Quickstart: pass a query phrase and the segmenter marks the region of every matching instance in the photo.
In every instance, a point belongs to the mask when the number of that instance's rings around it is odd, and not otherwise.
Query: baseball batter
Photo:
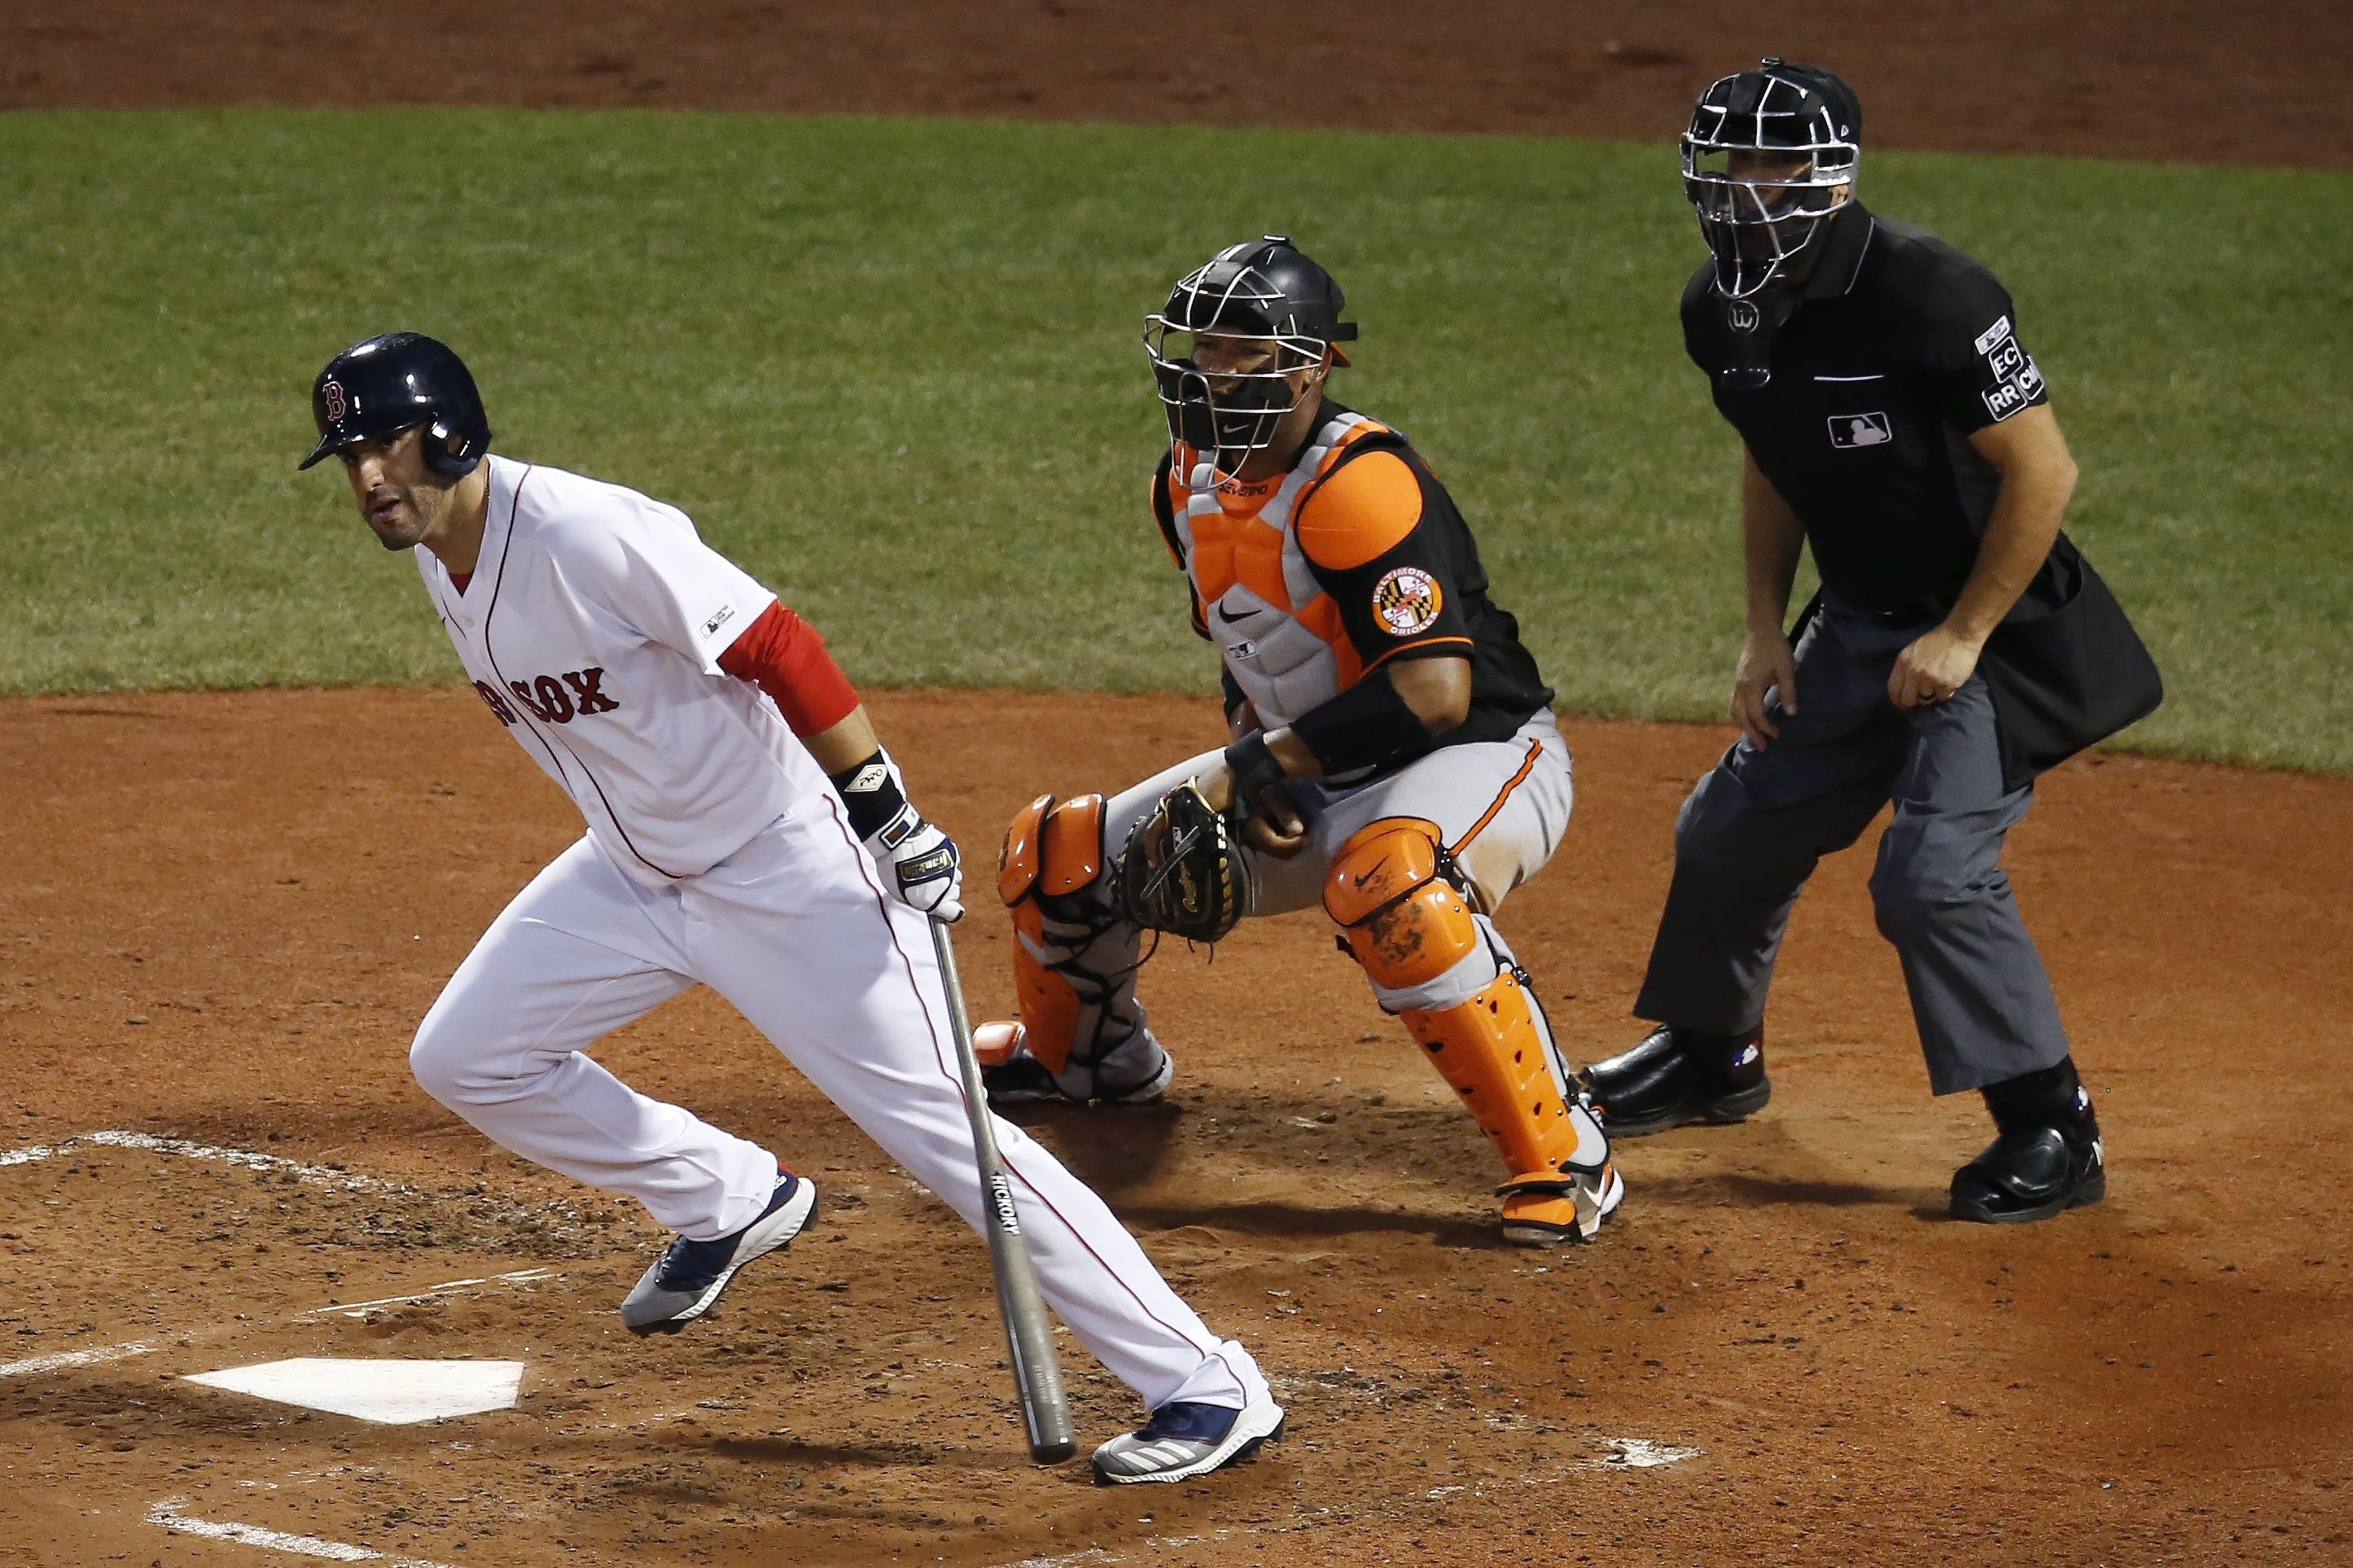
[[[409,1058],[425,1089],[503,1147],[602,1189],[633,1197],[677,1237],[621,1306],[631,1331],[672,1331],[708,1310],[741,1267],[787,1244],[812,1217],[817,1194],[765,1148],[633,1090],[584,1053],[600,1037],[701,982],[720,992],[918,1181],[978,1226],[982,1194],[928,921],[962,915],[956,847],[906,801],[900,774],[822,640],[759,584],[702,543],[683,513],[622,488],[496,456],[475,383],[453,352],[429,338],[400,332],[366,340],[330,360],[313,387],[319,442],[301,466],[340,458],[368,525],[388,549],[412,548],[429,596],[487,709],[575,803],[588,828],[501,913],[425,1017]],[[1084,1345],[1146,1402],[1150,1422],[1097,1450],[1094,1473],[1103,1481],[1179,1480],[1248,1457],[1282,1428],[1282,1415],[1248,1352],[1209,1332],[1096,1196],[1016,1127],[997,1129],[1046,1297]]]
[[[1590,1238],[1624,1195],[1599,1122],[1577,1097],[1528,977],[1493,920],[1506,896],[1552,856],[1571,814],[1571,762],[1514,617],[1492,603],[1474,540],[1445,489],[1400,433],[1327,398],[1324,384],[1356,333],[1334,279],[1284,237],[1229,247],[1178,282],[1145,335],[1172,438],[1150,485],[1150,501],[1169,554],[1189,582],[1192,626],[1219,647],[1231,744],[1191,757],[1116,795],[1037,799],[1010,827],[998,889],[1015,916],[1020,1022],[984,1030],[992,1097],[1134,1103],[1161,1098],[1174,1068],[1134,994],[1144,926],[1196,933],[1153,919],[1130,891],[1159,881],[1136,858],[1163,852],[1153,822],[1187,784],[1238,829],[1244,913],[1267,916],[1322,904],[1386,1010],[1398,1016],[1476,1117],[1505,1163],[1501,1217],[1507,1238],[1534,1246]],[[1196,872],[1176,866],[1190,897]]]

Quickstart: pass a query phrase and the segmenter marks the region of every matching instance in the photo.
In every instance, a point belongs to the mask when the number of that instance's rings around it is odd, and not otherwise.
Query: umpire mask
[[[1825,221],[1853,199],[1860,150],[1860,108],[1854,94],[1841,79],[1827,71],[1767,58],[1757,68],[1719,79],[1701,95],[1681,144],[1683,186],[1715,259],[1716,292],[1728,300],[1746,300],[1792,270],[1792,264],[1816,237]]]
[[[1220,479],[1234,475],[1251,454],[1269,446],[1282,417],[1296,409],[1313,391],[1293,384],[1296,373],[1322,364],[1328,350],[1335,364],[1349,363],[1336,343],[1356,337],[1356,324],[1339,320],[1345,298],[1329,273],[1281,236],[1265,236],[1261,241],[1230,246],[1178,281],[1162,310],[1147,315],[1144,339],[1173,441],[1209,459]]]

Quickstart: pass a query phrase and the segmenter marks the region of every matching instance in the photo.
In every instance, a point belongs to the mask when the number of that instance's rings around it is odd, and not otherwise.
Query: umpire
[[[1873,216],[1855,197],[1862,114],[1852,91],[1832,73],[1770,59],[1708,88],[1682,142],[1685,188],[1712,252],[1681,301],[1686,348],[1745,447],[1741,487],[1747,626],[1731,705],[1742,736],[1690,795],[1677,820],[1675,871],[1635,1014],[1662,1026],[1587,1075],[1613,1135],[1641,1135],[1694,1121],[1737,1121],[1767,1102],[1762,1021],[1778,949],[1794,900],[1821,856],[1852,845],[1891,798],[1895,808],[1870,879],[1879,928],[1899,954],[1934,1092],[1982,1091],[1999,1135],[1952,1178],[1952,1214],[1994,1223],[2039,1220],[2104,1196],[2103,1145],[2044,970],[1999,863],[2007,833],[2028,811],[2035,773],[2155,708],[2158,673],[2115,600],[2060,529],[2077,473],[2004,289],[1984,267],[1922,231]],[[1801,547],[1810,545],[1822,586],[1789,638],[1782,631]]]

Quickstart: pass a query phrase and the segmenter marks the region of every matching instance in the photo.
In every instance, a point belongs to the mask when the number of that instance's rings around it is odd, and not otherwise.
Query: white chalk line
[[[1641,1438],[1611,1438],[1605,1441],[1610,1453],[1587,1461],[1583,1468],[1662,1468],[1701,1456],[1700,1448],[1673,1446]]]
[[[415,1194],[418,1190],[393,1181],[255,1152],[198,1143],[191,1141],[123,1130],[102,1130],[71,1137],[54,1144],[37,1144],[0,1152],[0,1167],[32,1163],[54,1158],[84,1145],[96,1145],[209,1161],[250,1169],[293,1174],[304,1181],[340,1187],[343,1190]]]
[[[100,1130],[70,1137],[55,1143],[29,1145],[0,1152],[0,1167],[36,1163],[59,1156],[83,1146],[110,1147],[224,1163],[242,1168],[294,1174],[301,1180],[350,1191],[425,1195],[420,1190],[388,1179],[322,1166],[269,1154],[127,1130]],[[455,1280],[407,1294],[348,1304],[337,1303],[306,1310],[278,1321],[291,1321],[337,1311],[361,1317],[370,1308],[427,1300],[462,1288],[495,1283],[525,1281],[554,1276],[557,1269],[536,1268],[493,1276]],[[0,1364],[0,1378],[114,1361],[149,1352],[155,1347],[143,1342],[48,1354]]]
[[[301,1322],[322,1315],[339,1314],[364,1319],[369,1310],[384,1306],[429,1300],[466,1288],[517,1283],[531,1283],[560,1276],[561,1270],[543,1267],[491,1276],[450,1281],[409,1293],[350,1303],[332,1303],[264,1321],[257,1326],[267,1327]],[[0,1364],[0,1378],[37,1373],[125,1359],[153,1352],[160,1347],[147,1342],[132,1342],[58,1352]]]
[[[414,1292],[348,1303],[332,1303],[294,1313],[289,1321],[332,1314],[364,1317],[369,1310],[388,1305],[407,1304],[431,1300],[464,1289],[495,1284],[532,1282],[558,1276],[561,1271],[549,1266],[484,1277],[462,1279],[428,1287]]]
[[[144,1341],[121,1344],[51,1353],[0,1364],[0,1378],[41,1373],[58,1369],[107,1363],[148,1353],[157,1347]]]
[[[151,1507],[144,1521],[170,1531],[309,1557],[341,1562],[378,1562],[394,1568],[452,1568],[448,1564],[424,1559],[394,1556],[368,1547],[236,1522],[198,1520],[179,1512],[186,1500],[177,1497],[162,1500]]]

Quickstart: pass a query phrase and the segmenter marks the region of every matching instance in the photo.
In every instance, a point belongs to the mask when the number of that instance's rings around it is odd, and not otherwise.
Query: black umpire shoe
[[[1761,1055],[1762,1026],[1740,1035],[1719,1035],[1661,1025],[1629,1051],[1590,1065],[1582,1076],[1610,1137],[1642,1137],[1694,1121],[1725,1124],[1742,1121],[1767,1105],[1771,1091]]]
[[[2105,1197],[2104,1147],[2085,1095],[2082,1110],[2038,1122],[2007,1124],[1989,1148],[1956,1173],[1950,1187],[1950,1212],[1957,1219],[1992,1224],[2027,1223],[2050,1218],[2071,1208],[2096,1204]]]
[[[2049,1218],[2073,1207],[2096,1204],[2105,1197],[2105,1149],[2088,1090],[2083,1087],[2071,1057],[2053,1066],[1988,1086],[1981,1091],[2000,1133],[1991,1145],[1955,1173],[1950,1188],[1950,1211],[1956,1218],[1982,1223],[2025,1223]]]

